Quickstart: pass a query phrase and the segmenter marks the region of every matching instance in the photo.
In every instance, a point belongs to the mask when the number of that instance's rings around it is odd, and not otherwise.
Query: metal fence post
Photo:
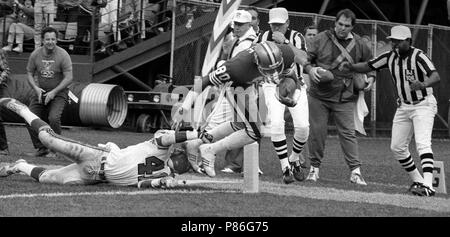
[[[428,30],[427,47],[427,54],[430,59],[432,59],[432,52],[433,42],[432,44],[433,38],[433,27],[429,25],[427,26],[429,26]]]
[[[172,13],[172,23],[171,38],[171,42],[170,61],[170,69],[169,73],[170,79],[171,77],[173,81],[173,74],[174,58],[175,44],[175,40],[176,16],[176,0],[173,0]]]
[[[371,92],[371,119],[371,135],[372,137],[376,137],[376,106],[376,83],[374,83]],[[374,22],[372,25],[372,41],[373,45],[372,50],[373,56],[376,56],[377,48],[377,22]]]

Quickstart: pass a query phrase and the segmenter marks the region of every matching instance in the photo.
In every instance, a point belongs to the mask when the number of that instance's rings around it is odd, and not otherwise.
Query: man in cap
[[[295,107],[288,108],[293,120],[294,127],[293,148],[290,156],[288,158],[287,142],[285,132],[285,124],[284,113],[286,106],[276,99],[276,85],[268,81],[262,85],[263,90],[268,112],[268,118],[270,118],[270,136],[280,162],[283,172],[287,167],[292,173],[294,178],[299,181],[303,181],[306,175],[305,166],[305,160],[301,154],[309,135],[309,113],[306,90],[306,86],[303,82],[301,75],[303,70],[300,65],[295,63],[294,72],[301,82],[301,95],[299,100]],[[301,33],[297,31],[289,29],[289,22],[288,11],[284,8],[274,8],[269,11],[269,22],[271,30],[264,32],[260,38],[260,42],[271,41],[280,44],[288,45],[292,47],[306,51],[306,43],[305,39]],[[294,181],[294,179],[286,181],[289,183]]]
[[[431,138],[435,114],[437,113],[437,103],[431,86],[440,81],[440,77],[435,67],[432,62],[423,51],[412,46],[411,32],[409,28],[402,25],[391,27],[391,34],[388,38],[392,44],[392,50],[388,51],[369,61],[355,64],[347,62],[343,64],[343,68],[359,72],[365,72],[387,68],[391,73],[394,85],[397,92],[397,100],[398,106],[393,120],[391,144],[391,149],[394,154],[395,160],[396,158],[409,175],[413,182],[408,190],[415,195],[424,196],[432,196],[436,193],[432,187],[434,162],[434,158],[431,146]],[[414,133],[417,149],[421,162],[423,177],[416,167],[409,150],[409,144]]]
[[[359,157],[358,143],[355,130],[355,121],[354,117],[355,107],[359,92],[354,88],[354,73],[339,71],[339,65],[346,61],[355,62],[365,62],[372,58],[371,51],[358,35],[352,32],[356,19],[355,13],[348,9],[343,9],[336,14],[335,25],[333,29],[323,31],[315,36],[308,50],[308,60],[303,65],[306,72],[309,73],[311,84],[308,95],[311,131],[308,146],[310,162],[311,165],[307,180],[316,182],[319,178],[319,168],[324,157],[325,143],[327,136],[328,121],[330,114],[333,114],[342,150],[343,150],[345,160],[351,172],[350,177],[350,182],[360,185],[368,185],[362,177],[360,169],[362,163]],[[322,69],[326,69],[332,73],[334,77],[332,81],[326,80],[318,74]],[[367,75],[369,82],[366,89],[370,88],[374,79],[375,74],[374,72]]]

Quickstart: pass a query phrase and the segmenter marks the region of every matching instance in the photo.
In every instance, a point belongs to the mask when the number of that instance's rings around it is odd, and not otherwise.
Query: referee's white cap
[[[274,23],[279,23],[283,24],[287,22],[288,18],[288,12],[286,8],[285,8],[279,7],[281,8],[273,8],[269,10],[269,24]]]
[[[399,25],[391,28],[391,35],[387,37],[387,39],[391,39],[404,40],[408,38],[411,38],[411,32],[409,28],[403,25]]]
[[[244,10],[237,10],[235,13],[233,20],[234,22],[245,23],[250,23],[252,21],[252,17],[250,13],[248,11]]]

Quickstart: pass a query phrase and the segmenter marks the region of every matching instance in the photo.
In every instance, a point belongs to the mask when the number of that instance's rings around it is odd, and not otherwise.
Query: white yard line
[[[368,192],[321,187],[308,187],[296,185],[286,185],[264,181],[260,181],[260,192],[286,196],[294,196],[318,200],[323,200],[364,203],[382,205],[388,205],[406,208],[410,208],[434,211],[439,212],[450,212],[450,199],[438,197],[420,197],[404,194],[392,194],[377,192]],[[5,195],[0,195],[0,200],[20,198],[25,198],[48,197],[52,198],[78,196],[89,196],[138,195],[171,194],[197,194],[220,193],[242,193],[243,181],[235,178],[234,183],[232,179],[202,179],[209,182],[200,185],[198,182],[191,182],[197,186],[211,187],[211,190],[194,190],[172,189],[149,189],[133,191],[116,191],[94,192],[67,192],[45,193],[20,193]],[[201,182],[198,176],[188,176],[182,178],[184,179]]]

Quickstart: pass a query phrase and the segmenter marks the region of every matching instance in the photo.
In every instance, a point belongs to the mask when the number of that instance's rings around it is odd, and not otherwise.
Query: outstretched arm
[[[197,81],[199,79],[194,79],[194,87],[189,91],[184,100],[182,104],[172,116],[172,124],[171,128],[174,130],[178,130],[178,129],[182,124],[183,118],[185,113],[186,113],[191,109],[192,105],[195,101],[200,93],[207,87],[212,84],[209,80],[211,72],[208,76],[205,76],[201,78],[201,82]]]
[[[340,68],[341,71],[351,71],[355,72],[364,73],[368,72],[373,71],[373,69],[369,67],[368,63],[366,62],[362,62],[354,64],[351,63],[347,61],[341,63]]]

